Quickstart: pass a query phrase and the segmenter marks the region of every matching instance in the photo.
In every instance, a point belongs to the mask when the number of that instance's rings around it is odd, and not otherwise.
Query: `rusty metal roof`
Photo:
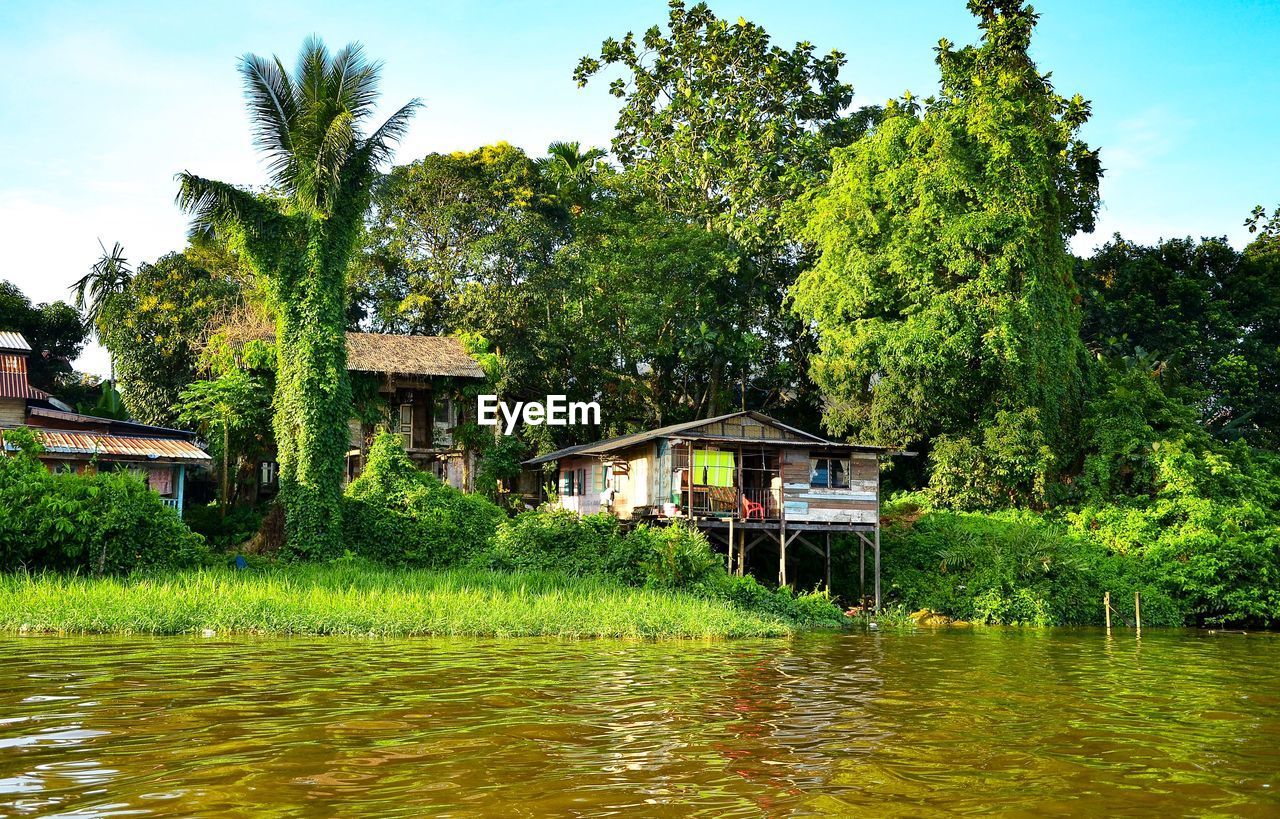
[[[47,454],[88,458],[96,455],[107,460],[147,461],[197,463],[211,461],[210,456],[190,441],[158,438],[112,435],[83,432],[26,427],[42,442]],[[5,442],[5,449],[12,451],[17,449]]]
[[[27,341],[21,333],[13,331],[0,330],[0,350],[24,352],[29,353],[32,349]]]
[[[188,431],[129,421],[124,421],[41,407],[29,407],[28,417],[46,418],[65,424],[80,424],[101,427],[104,433],[115,434],[123,434],[138,433],[140,437],[176,438],[195,439],[196,433]]]
[[[34,394],[28,382],[27,365],[27,358],[25,354],[5,353],[0,351],[0,398],[17,398],[21,399],[46,397],[44,393]]]

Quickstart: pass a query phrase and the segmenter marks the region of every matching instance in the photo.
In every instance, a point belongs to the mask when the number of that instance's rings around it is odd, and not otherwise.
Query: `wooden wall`
[[[0,426],[13,426],[25,424],[26,406],[26,399],[0,398]]]
[[[787,520],[806,522],[875,523],[878,511],[879,474],[878,459],[874,453],[852,453],[849,485],[848,489],[816,488],[810,486],[810,452],[806,449],[790,449],[784,451],[782,460],[784,513]]]

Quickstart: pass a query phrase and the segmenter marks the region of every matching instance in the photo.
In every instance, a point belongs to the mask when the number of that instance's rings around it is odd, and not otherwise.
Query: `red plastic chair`
[[[750,500],[744,495],[742,496],[743,514],[743,519],[748,520],[755,516],[762,521],[764,520],[764,507],[762,503],[754,502]]]

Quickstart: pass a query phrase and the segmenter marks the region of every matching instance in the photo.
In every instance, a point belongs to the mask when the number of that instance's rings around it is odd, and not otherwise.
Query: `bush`
[[[183,520],[193,531],[203,536],[211,549],[224,551],[235,547],[253,538],[258,532],[262,524],[265,514],[264,508],[251,506],[237,506],[227,510],[225,517],[218,505],[214,504],[188,506],[183,513]]]
[[[101,571],[116,573],[145,568],[173,568],[196,565],[206,556],[203,539],[185,526],[176,511],[164,505],[141,478],[127,472],[102,472],[94,474],[52,474],[35,458],[40,448],[28,431],[17,429],[4,432],[9,443],[17,444],[22,451],[8,457],[0,455],[0,569],[47,569],[78,572]]]
[[[841,627],[847,624],[847,618],[826,592],[797,593],[786,587],[771,589],[763,585],[750,575],[738,576],[720,572],[703,579],[699,589],[704,595],[726,601],[742,609],[776,616],[801,627]]]
[[[1144,623],[1155,625],[1181,625],[1186,612],[1160,578],[1160,566],[1135,554],[1119,554],[1076,528],[1037,513],[1013,510],[987,513],[961,513],[927,509],[901,523],[884,529],[882,541],[883,574],[888,583],[884,596],[887,604],[899,603],[912,610],[927,609],[964,620],[991,624],[1050,625],[1099,623],[1103,619],[1102,593],[1111,591],[1116,608],[1123,611],[1137,590],[1144,598]]]
[[[676,523],[663,527],[653,528],[641,525],[627,535],[628,551],[639,557],[647,586],[672,589],[694,587],[716,574],[725,572],[722,558],[714,552],[705,536],[698,530],[682,524]]]
[[[670,589],[689,588],[701,582],[718,569],[723,572],[723,564],[701,532],[684,526],[650,527],[641,525],[625,534],[617,518],[605,513],[583,516],[566,510],[540,509],[522,513],[502,524],[493,538],[492,547],[480,562],[490,568],[509,571],[555,571],[577,576],[608,576],[627,584]]]
[[[460,564],[484,552],[499,523],[505,516],[500,508],[481,497],[465,494],[442,483],[435,477],[416,468],[405,453],[398,437],[385,432],[378,435],[371,446],[364,472],[348,486],[344,498],[343,524],[346,548],[353,553],[381,563],[417,567],[439,567]]]

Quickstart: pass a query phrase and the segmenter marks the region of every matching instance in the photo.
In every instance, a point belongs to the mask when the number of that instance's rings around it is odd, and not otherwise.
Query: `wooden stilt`
[[[1138,636],[1140,635],[1141,629],[1140,598],[1140,593],[1135,590],[1135,625]]]
[[[877,521],[874,538],[874,577],[875,611],[878,614],[881,610],[881,561],[880,538],[880,529],[879,522]]]
[[[1111,630],[1111,615],[1110,592],[1105,592],[1103,601],[1104,605],[1105,620],[1107,635],[1110,636]]]
[[[865,559],[866,541],[865,537],[859,531],[858,535],[859,543],[859,561],[860,565],[859,578],[859,608],[865,608],[866,602],[866,572]]]
[[[827,532],[825,538],[825,587],[828,593],[830,593],[831,587],[831,540],[830,533]]]
[[[740,531],[738,545],[739,555],[737,565],[737,573],[739,577],[744,575],[747,548],[745,540],[746,531]]]
[[[779,566],[779,586],[787,586],[787,567],[786,563],[787,553],[787,537],[785,516],[780,521],[780,526],[779,543],[780,547]]]
[[[734,572],[734,554],[735,548],[734,525],[734,520],[737,514],[736,510],[729,515],[729,529],[727,545],[727,571],[731,576]]]

